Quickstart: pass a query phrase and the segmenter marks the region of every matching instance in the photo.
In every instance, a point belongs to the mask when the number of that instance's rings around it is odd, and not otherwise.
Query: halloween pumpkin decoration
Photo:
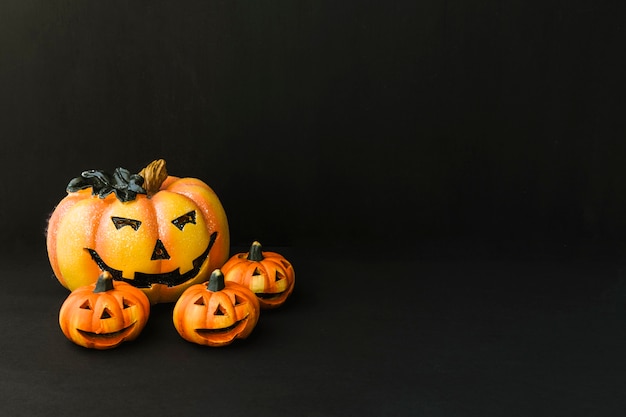
[[[47,251],[52,268],[60,283],[70,290],[94,283],[101,271],[108,271],[115,280],[129,283],[145,292],[151,303],[172,302],[189,286],[206,281],[213,270],[219,267],[228,259],[229,243],[229,230],[225,212],[217,196],[211,188],[199,179],[168,176],[163,159],[151,163],[138,174],[131,175],[127,169],[117,168],[113,175],[94,170],[86,171],[68,183],[68,194],[56,207],[49,220],[47,232]]]
[[[112,275],[105,270],[99,277],[96,283],[78,288],[71,292],[62,305],[59,315],[59,323],[62,331],[67,338],[77,344],[86,348],[103,349],[113,348],[125,341],[133,340],[140,334],[148,320],[150,309],[150,303],[146,295],[140,290],[124,282],[113,282]]]
[[[269,309],[281,306],[293,291],[295,282],[295,272],[290,262],[281,255],[274,252],[263,252],[261,244],[255,240],[252,244],[248,253],[239,253],[230,258],[221,268],[226,280],[235,282],[244,285],[254,292],[259,300],[262,309]]]
[[[231,282],[225,282],[223,273],[219,268],[211,273],[209,281],[205,284],[196,284],[186,289],[175,304],[173,311],[173,320],[175,328],[182,338],[190,342],[215,347],[228,345],[238,338],[242,339],[248,337],[258,321],[260,310],[258,301],[254,294],[244,286]]]

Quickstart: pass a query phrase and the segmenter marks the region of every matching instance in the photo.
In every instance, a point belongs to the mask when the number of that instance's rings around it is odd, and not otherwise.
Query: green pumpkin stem
[[[113,278],[111,273],[107,271],[103,271],[99,276],[94,289],[92,293],[97,293],[109,291],[114,289]]]
[[[262,245],[257,241],[256,241],[252,243],[252,244],[248,254],[247,259],[251,261],[262,261],[264,258],[262,251]]]
[[[212,292],[217,292],[223,290],[225,287],[224,275],[220,269],[216,269],[212,272],[207,285],[207,289]]]

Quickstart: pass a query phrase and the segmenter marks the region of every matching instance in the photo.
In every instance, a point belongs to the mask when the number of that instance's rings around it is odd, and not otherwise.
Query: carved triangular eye
[[[110,310],[108,308],[104,308],[100,318],[103,319],[107,319],[112,317]]]
[[[111,219],[115,226],[118,230],[124,227],[125,226],[130,226],[133,230],[137,231],[141,225],[141,221],[127,218],[112,216]]]
[[[214,313],[214,315],[218,316],[222,316],[227,315],[226,312],[226,311],[221,304],[219,304],[216,309]]]
[[[182,231],[184,229],[185,225],[189,223],[196,224],[196,214],[195,210],[193,210],[173,220],[172,219],[172,224]]]
[[[90,304],[89,300],[87,300],[79,307],[82,309],[90,310],[92,309]]]
[[[131,307],[134,306],[134,303],[131,302],[124,298],[123,299],[123,309],[126,309]]]
[[[258,276],[263,275],[262,271],[257,267],[257,269],[256,267],[253,273],[252,276]]]
[[[205,297],[201,297],[197,299],[194,303],[196,305],[203,306],[205,305],[204,298]]]
[[[283,279],[285,279],[285,275],[281,272],[280,271],[276,271],[275,282],[277,282]]]
[[[245,303],[246,301],[245,299],[236,294],[235,293],[234,299],[235,297],[235,302],[234,304],[235,306],[240,305]]]

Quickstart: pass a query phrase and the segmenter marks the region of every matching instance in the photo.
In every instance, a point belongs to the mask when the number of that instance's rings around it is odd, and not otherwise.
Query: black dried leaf
[[[123,168],[117,168],[112,175],[100,170],[92,170],[84,171],[80,177],[75,178],[70,181],[67,187],[67,192],[73,192],[92,187],[92,195],[96,195],[100,198],[104,198],[113,192],[119,200],[123,202],[131,201],[135,199],[137,194],[146,194],[146,190],[142,186],[144,181],[143,177],[137,174],[132,174],[127,170]]]

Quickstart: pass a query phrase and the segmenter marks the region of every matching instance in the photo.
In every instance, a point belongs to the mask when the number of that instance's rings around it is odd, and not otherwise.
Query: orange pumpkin
[[[207,184],[195,178],[180,178],[168,175],[163,160],[153,162],[138,174],[133,175],[119,167],[112,176],[96,170],[86,171],[68,184],[68,194],[58,205],[50,217],[47,232],[47,246],[50,263],[59,282],[70,290],[94,283],[101,271],[109,271],[115,280],[127,282],[144,291],[152,303],[173,302],[189,286],[206,281],[213,270],[219,267],[228,259],[229,243],[229,230],[225,212],[217,196]]]
[[[260,309],[258,301],[254,294],[244,286],[231,282],[225,282],[223,273],[217,268],[206,284],[196,284],[185,290],[176,303],[173,312],[173,320],[175,328],[182,338],[190,342],[214,347],[228,345],[236,339],[244,339],[250,334],[256,325],[259,317]]]
[[[295,272],[290,262],[281,255],[274,252],[263,252],[261,243],[254,241],[248,253],[239,253],[230,258],[221,268],[226,280],[236,282],[249,288],[258,298],[262,309],[269,309],[281,306],[293,291],[295,283]]]
[[[105,271],[100,276],[95,284],[81,287],[71,292],[62,305],[59,315],[59,323],[62,331],[67,338],[77,344],[86,348],[103,349],[113,348],[125,341],[133,340],[140,334],[148,320],[150,311],[150,303],[147,297],[143,292],[124,282],[113,283],[112,275]]]

